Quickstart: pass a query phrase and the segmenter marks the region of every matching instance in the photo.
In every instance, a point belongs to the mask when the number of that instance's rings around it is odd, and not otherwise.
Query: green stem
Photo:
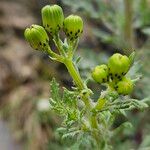
[[[57,60],[58,61],[62,63],[63,63],[63,57],[59,55],[52,51],[50,47],[47,47],[46,53],[51,57],[51,59]]]
[[[59,37],[59,34],[56,34],[53,38],[53,40],[57,48],[58,48],[59,52],[62,56],[66,56],[66,55],[62,46],[62,42]]]
[[[63,62],[65,65],[69,73],[73,79],[73,80],[80,91],[82,93],[83,90],[87,90],[89,89],[85,86],[83,81],[78,71],[73,63],[72,58],[72,57],[70,58],[68,54],[66,57],[66,54],[62,46],[62,43],[60,43],[59,38],[57,35],[56,39],[54,39],[56,45],[60,53],[62,58],[63,58]],[[92,107],[91,100],[89,94],[85,94],[85,96],[83,93],[83,96],[81,98],[84,103],[85,104],[87,117],[91,126],[92,129],[96,129],[98,128],[97,120],[96,115],[93,115],[92,111],[91,113]],[[97,141],[98,141],[98,137],[96,131],[94,130],[92,132],[93,136],[96,140]],[[76,49],[77,45],[78,42],[76,43],[74,48]],[[70,53],[70,56],[72,56],[71,54],[73,53]],[[72,50],[70,49],[69,49],[70,51]]]
[[[68,71],[72,77],[75,83],[81,91],[82,90],[85,88],[85,87],[83,82],[80,76],[78,71],[76,70],[74,65],[72,61],[72,60],[65,59],[64,63],[66,66],[68,70]]]
[[[126,42],[127,40],[127,49],[125,51],[126,55],[127,54],[133,53],[132,52],[135,46],[134,38],[134,34],[132,22],[133,16],[133,7],[132,9],[133,4],[133,0],[124,0],[125,14],[125,20],[124,33],[124,37]]]
[[[96,132],[95,129],[97,129],[98,127],[97,118],[95,114],[91,113],[92,108],[91,101],[89,96],[84,95],[82,98],[83,101],[86,107],[87,112],[87,116],[89,120],[91,127],[93,129],[92,132],[93,137],[94,137],[97,142],[98,145],[99,138],[97,134],[97,130]],[[87,87],[85,87],[83,82],[78,71],[76,69],[72,61],[73,60],[70,60],[66,58],[64,62],[64,63],[66,66],[68,70],[68,71],[72,77],[75,83],[81,91],[85,89]]]
[[[98,128],[97,119],[96,114],[92,114],[90,119],[92,128]]]
[[[78,45],[79,39],[77,39],[71,44],[73,48],[73,50],[71,50],[69,54],[68,53],[69,58],[73,58],[73,57]]]

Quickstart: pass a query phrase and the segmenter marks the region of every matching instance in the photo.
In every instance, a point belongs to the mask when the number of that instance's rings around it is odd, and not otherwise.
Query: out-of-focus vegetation
[[[60,118],[54,114],[48,109],[49,105],[48,101],[49,95],[49,82],[52,76],[56,76],[62,85],[70,87],[72,86],[71,79],[63,66],[56,63],[49,62],[47,56],[44,55],[31,50],[25,42],[23,36],[24,28],[30,24],[40,22],[38,13],[42,6],[51,3],[59,3],[67,13],[70,12],[82,15],[85,23],[84,34],[82,37],[79,48],[79,53],[84,59],[78,64],[83,77],[90,76],[87,72],[91,70],[95,65],[106,62],[108,56],[114,52],[130,53],[134,49],[137,53],[136,67],[131,70],[130,74],[137,72],[137,76],[142,75],[142,79],[138,83],[132,97],[148,100],[150,97],[149,90],[150,92],[150,70],[149,72],[150,65],[149,61],[150,55],[150,1],[148,0],[73,0],[47,1],[35,0],[29,1],[17,0],[13,1],[9,0],[2,0],[0,3],[0,74],[0,104],[1,116],[8,121],[9,125],[13,129],[14,137],[24,143],[24,147],[31,149],[63,149],[62,141],[59,139],[55,130],[60,122]],[[133,129],[127,126],[126,130],[119,131],[119,137],[113,141],[116,150],[133,149],[142,150],[145,146],[148,150],[150,147],[150,128],[149,109],[142,112],[135,110],[126,117],[119,115],[114,126],[125,120],[130,120],[133,125]],[[90,84],[97,92],[100,87],[91,83]]]

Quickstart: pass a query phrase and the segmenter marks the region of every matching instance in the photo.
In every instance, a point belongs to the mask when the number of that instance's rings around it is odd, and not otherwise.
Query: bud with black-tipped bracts
[[[133,90],[133,83],[131,79],[126,77],[123,77],[121,81],[119,81],[115,87],[115,88],[118,93],[119,94],[126,95],[130,94]]]
[[[65,19],[63,25],[63,29],[68,39],[69,38],[71,41],[76,39],[81,36],[81,35],[83,31],[83,22],[82,18],[76,15],[71,15],[66,18]]]
[[[42,26],[36,25],[32,25],[31,27],[27,28],[26,29],[24,33],[24,35],[27,41],[28,41],[32,48],[36,49],[37,50],[44,50],[42,51],[46,50],[47,46],[48,46],[49,40],[48,36],[45,30]]]
[[[63,25],[64,16],[63,11],[61,7],[57,5],[51,5],[53,6],[47,5],[44,7],[43,7],[41,12],[42,14],[42,20],[44,28],[52,35],[53,35],[57,34],[62,27]]]
[[[96,66],[92,72],[92,77],[96,82],[100,83],[104,83],[108,81],[109,79],[108,78],[108,74],[109,74],[107,65],[103,64],[104,65]]]
[[[118,53],[115,54],[110,57],[108,62],[109,74],[112,79],[116,79],[121,80],[122,77],[128,72],[130,65],[130,61],[128,57],[124,55],[122,55]]]

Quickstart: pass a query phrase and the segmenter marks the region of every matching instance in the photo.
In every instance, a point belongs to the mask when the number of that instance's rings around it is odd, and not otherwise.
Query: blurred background
[[[77,55],[82,57],[79,67],[82,77],[84,78],[88,77],[91,70],[97,64],[105,63],[110,55],[116,52],[118,52],[129,55],[134,50],[137,52],[135,64],[130,73],[131,77],[137,75],[142,75],[142,79],[138,83],[132,95],[132,97],[137,99],[150,98],[150,19],[150,0],[28,0],[1,0],[0,3],[0,150],[21,150],[25,149],[30,150],[53,150],[66,149],[56,132],[56,128],[60,126],[61,122],[61,118],[52,112],[49,108],[50,86],[49,88],[50,81],[54,75],[61,86],[65,86],[69,89],[72,85],[72,80],[67,72],[66,68],[61,64],[52,61],[44,54],[38,51],[33,50],[24,39],[24,29],[32,24],[41,24],[41,16],[40,12],[41,8],[47,4],[57,4],[62,6],[66,17],[71,13],[81,15],[84,21],[84,31],[79,44]],[[141,112],[137,110],[129,112],[127,117],[119,116],[116,120],[116,124],[125,120],[131,121],[134,127],[127,130],[120,131],[119,136],[111,142],[116,150],[134,149],[143,150],[150,150],[150,110],[148,109]],[[100,89],[99,85],[90,83],[90,87],[94,89],[96,94]],[[143,149],[142,147],[147,147],[147,149]]]

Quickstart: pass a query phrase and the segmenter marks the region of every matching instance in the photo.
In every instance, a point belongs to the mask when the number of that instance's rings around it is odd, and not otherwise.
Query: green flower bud
[[[103,65],[105,64],[98,66],[96,66],[92,73],[92,76],[95,81],[99,83],[104,83],[108,81],[108,69],[107,65]]]
[[[119,79],[119,81],[122,77],[123,76],[126,74],[129,69],[130,65],[130,61],[128,57],[124,55],[124,56],[118,53],[117,53],[113,55],[109,58],[108,64],[109,72],[109,73],[112,79]]]
[[[118,82],[115,88],[117,90],[118,94],[128,95],[129,94],[133,91],[133,83],[130,78],[123,77],[121,81]]]
[[[32,25],[31,27],[26,29],[24,33],[24,35],[27,41],[30,43],[31,47],[37,50],[45,50],[47,47],[49,40],[48,36],[46,32],[42,26],[36,25]]]
[[[57,5],[53,5],[53,6],[48,5],[44,7],[43,7],[41,12],[42,14],[42,19],[44,28],[52,35],[56,34],[62,27],[63,26],[63,22],[64,18],[63,11],[61,7]]]
[[[67,37],[71,40],[77,39],[82,34],[83,30],[83,22],[81,18],[81,17],[75,15],[71,15],[69,16],[66,18],[65,18],[63,26],[63,29]]]

